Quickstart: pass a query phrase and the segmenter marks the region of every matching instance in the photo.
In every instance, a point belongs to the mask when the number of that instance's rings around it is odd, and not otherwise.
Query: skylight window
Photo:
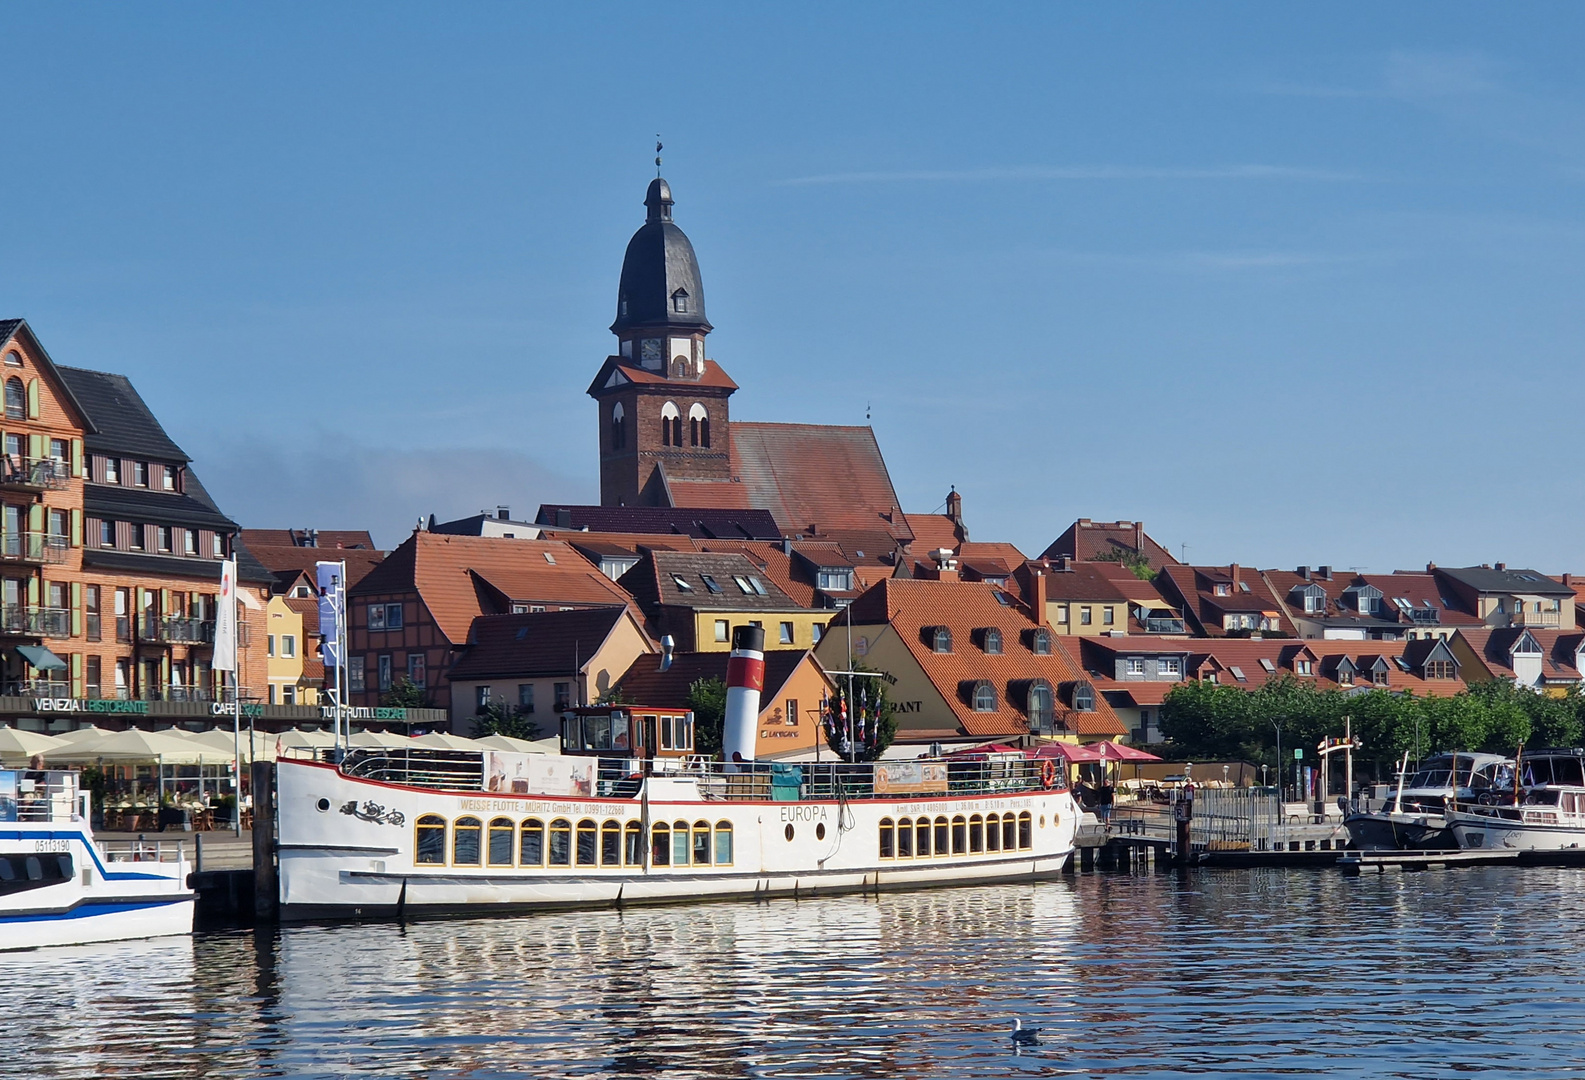
[[[546,562],[551,565],[556,565],[556,561],[553,554],[546,550],[543,555]]]
[[[689,592],[693,591],[692,586],[680,576],[676,574],[672,575],[675,585],[680,591]]]
[[[744,576],[734,575],[733,580],[742,593],[746,595],[754,595],[754,591]]]
[[[712,575],[701,573],[700,576],[708,591],[713,594],[719,594],[723,591]]]
[[[768,594],[763,584],[757,576],[749,575],[747,579],[756,595],[761,596],[767,596]]]
[[[1248,583],[1241,580],[1238,584],[1240,591],[1247,593],[1251,591]]]
[[[999,604],[1003,606],[1010,606],[1011,600],[1007,594],[999,589],[993,589],[993,595]]]
[[[1270,659],[1262,657],[1259,661],[1262,668],[1268,673],[1274,673],[1276,669],[1273,663]]]
[[[1239,682],[1246,682],[1247,678],[1240,666],[1232,665],[1229,669],[1232,673],[1235,679]]]

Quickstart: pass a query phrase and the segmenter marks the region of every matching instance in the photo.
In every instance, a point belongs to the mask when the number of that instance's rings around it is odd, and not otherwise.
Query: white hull
[[[107,861],[97,849],[85,822],[0,822],[0,858],[9,861],[14,876],[7,882],[0,874],[0,951],[123,940],[192,933],[195,895],[185,884],[190,867],[185,861]],[[29,881],[29,859],[38,861],[40,880]]]
[[[1564,823],[1535,820],[1518,820],[1472,813],[1457,813],[1451,816],[1452,828],[1461,850],[1561,851],[1585,848],[1585,822]]]
[[[1079,812],[1066,790],[1039,790],[969,797],[917,796],[821,803],[701,798],[693,780],[651,777],[648,799],[523,796],[404,787],[348,777],[329,766],[282,760],[278,770],[279,888],[282,918],[435,914],[481,908],[534,909],[835,893],[1024,879],[1059,873],[1071,855]],[[656,824],[708,824],[707,863],[662,864],[648,845],[626,846],[614,861],[598,846],[594,863],[577,864],[576,826],[590,822],[605,835],[653,837]],[[440,864],[419,862],[416,829],[428,814],[454,825],[476,818],[485,836],[479,855],[458,861],[449,845]],[[547,848],[537,865],[523,865],[517,843],[527,822],[567,822],[574,831],[574,845],[565,865],[553,865]],[[896,829],[903,819],[916,823],[927,817],[932,850],[940,827],[946,855],[903,856]],[[518,826],[512,854],[501,865],[489,865],[488,826],[497,822]],[[999,838],[991,851],[987,821],[992,817],[1010,827],[1011,847]],[[885,822],[891,823],[891,853],[882,855]],[[721,835],[729,836],[722,860]],[[687,845],[675,853],[687,860]]]

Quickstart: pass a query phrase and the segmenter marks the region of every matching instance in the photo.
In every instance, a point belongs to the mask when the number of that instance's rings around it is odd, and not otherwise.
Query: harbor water
[[[35,1077],[819,1077],[1352,1076],[1451,1077],[1485,1072],[1524,1077],[1576,1076],[1585,1062],[1585,976],[1575,950],[1585,919],[1585,871],[1490,868],[1355,878],[1302,870],[1079,875],[1053,882],[859,897],[417,922],[208,930],[190,938],[10,954],[0,961],[0,1011],[7,1028],[0,1075]],[[1015,1050],[1007,1033],[1014,1018],[1043,1029],[1040,1045]]]

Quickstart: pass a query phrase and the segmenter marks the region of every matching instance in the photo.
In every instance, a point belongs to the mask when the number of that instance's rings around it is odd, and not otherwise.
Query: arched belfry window
[[[611,449],[621,449],[625,447],[626,438],[625,411],[622,403],[616,402],[613,407],[611,414]]]
[[[696,403],[690,407],[689,414],[690,439],[691,445],[698,447],[710,447],[710,434],[708,413],[702,404]]]
[[[682,446],[682,420],[678,409],[674,402],[666,401],[661,410],[663,445],[668,446]]]
[[[12,377],[5,382],[5,414],[8,419],[26,419],[27,407],[27,399],[25,387],[20,378]]]
[[[689,295],[685,289],[678,288],[672,295],[673,313],[687,313],[689,310]]]

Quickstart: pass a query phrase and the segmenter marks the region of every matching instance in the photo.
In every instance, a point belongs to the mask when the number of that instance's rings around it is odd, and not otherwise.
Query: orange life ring
[[[1041,781],[1044,788],[1049,789],[1054,786],[1056,779],[1056,767],[1055,762],[1051,759],[1047,759],[1042,763],[1041,774]]]

